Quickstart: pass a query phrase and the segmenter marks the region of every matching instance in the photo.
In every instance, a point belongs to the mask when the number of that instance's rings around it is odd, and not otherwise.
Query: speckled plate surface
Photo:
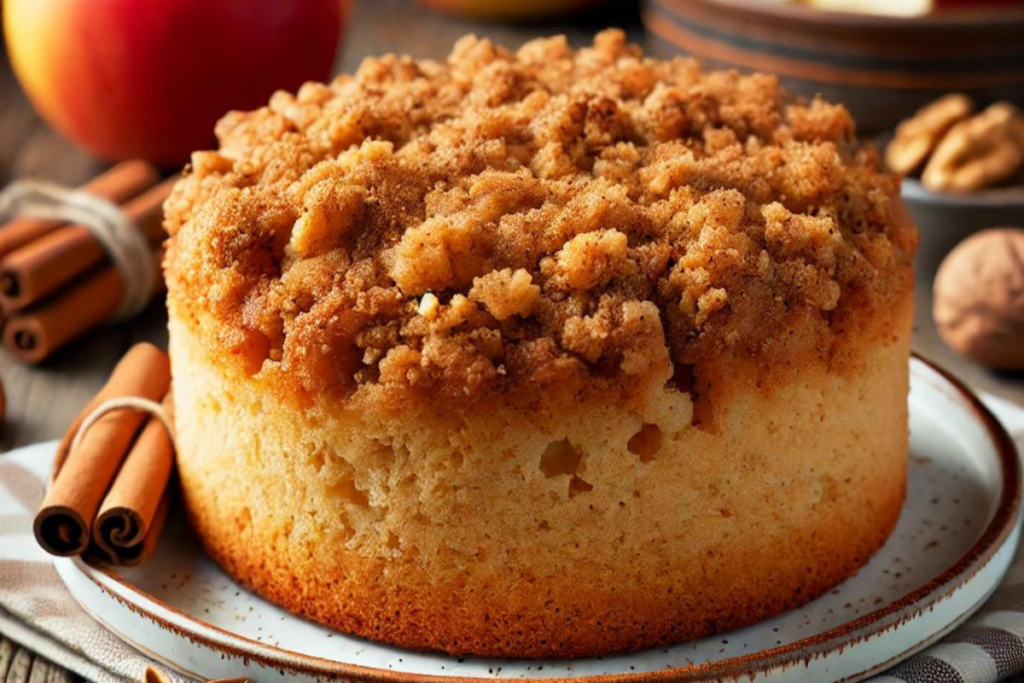
[[[58,570],[77,600],[100,621],[133,645],[175,668],[205,679],[244,675],[259,683],[282,680],[414,681],[429,683],[490,679],[598,678],[617,682],[740,680],[811,682],[857,680],[885,668],[941,637],[975,610],[993,590],[1010,564],[1019,535],[1020,473],[1012,442],[989,412],[965,388],[921,360],[912,360],[911,447],[907,503],[892,538],[864,569],[830,593],[802,608],[738,631],[662,649],[606,658],[569,661],[499,661],[410,652],[343,635],[289,614],[239,587],[202,553],[182,524],[171,524],[151,562],[142,568],[111,570],[93,568],[77,560],[57,560]],[[34,447],[53,450],[53,444]]]

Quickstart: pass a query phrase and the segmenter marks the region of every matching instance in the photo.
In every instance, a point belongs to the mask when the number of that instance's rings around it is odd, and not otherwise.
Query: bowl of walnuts
[[[981,109],[964,94],[949,94],[926,106],[898,126],[884,153],[885,162],[889,169],[903,177],[902,194],[908,209],[918,226],[921,236],[918,260],[919,273],[931,278],[945,255],[966,237],[985,228],[1006,225],[1024,225],[1024,113],[1010,102],[997,102]]]

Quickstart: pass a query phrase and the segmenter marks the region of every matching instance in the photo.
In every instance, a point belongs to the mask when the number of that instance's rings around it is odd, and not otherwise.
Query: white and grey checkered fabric
[[[937,645],[895,667],[884,675],[874,678],[872,683],[921,683],[925,682],[946,683],[974,683],[1002,681],[1024,672],[1024,613],[1012,609],[1000,610],[998,605],[1004,601],[997,596],[985,607],[983,615],[960,628]],[[1015,604],[1018,610],[1024,608],[1022,587],[1018,585],[1014,587],[1018,600]]]

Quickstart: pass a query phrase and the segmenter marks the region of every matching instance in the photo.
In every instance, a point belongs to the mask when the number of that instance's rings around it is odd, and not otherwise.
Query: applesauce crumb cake
[[[853,573],[888,536],[902,505],[905,477],[909,340],[916,233],[898,198],[898,180],[879,172],[875,152],[858,144],[846,109],[823,101],[790,102],[772,76],[703,71],[691,60],[655,61],[610,29],[576,52],[560,37],[534,40],[513,52],[471,36],[461,39],[445,62],[390,56],[366,59],[354,75],[275,94],[267,108],[225,116],[217,128],[220,150],[197,153],[166,208],[170,238],[166,262],[181,481],[189,517],[206,549],[233,576],[290,610],[350,633],[402,646],[501,657],[585,656],[664,645],[747,624],[808,601]]]

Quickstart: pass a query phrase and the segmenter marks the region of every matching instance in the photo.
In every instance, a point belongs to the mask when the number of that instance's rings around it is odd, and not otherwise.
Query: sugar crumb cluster
[[[771,76],[702,71],[694,61],[647,59],[619,30],[598,33],[592,46],[573,51],[562,36],[532,41],[513,52],[472,36],[461,39],[445,62],[393,56],[367,59],[355,74],[274,96],[265,109],[227,115],[218,126],[220,150],[198,153],[167,207],[169,250],[165,265],[173,298],[188,305],[191,324],[208,326],[224,353],[242,356],[250,373],[286,368],[306,391],[357,392],[361,386],[415,387],[458,397],[534,383],[578,385],[668,378],[680,367],[698,368],[704,359],[731,355],[792,363],[799,354],[829,355],[845,312],[855,307],[884,311],[907,278],[917,236],[898,200],[898,182],[879,171],[875,153],[859,144],[846,109],[821,101],[791,102]]]

